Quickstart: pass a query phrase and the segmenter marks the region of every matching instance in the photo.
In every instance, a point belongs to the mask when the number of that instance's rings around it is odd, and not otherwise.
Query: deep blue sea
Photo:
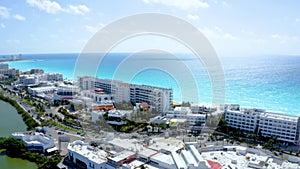
[[[220,58],[225,77],[225,103],[237,103],[244,107],[249,107],[264,108],[270,111],[282,112],[291,115],[300,115],[300,56],[273,56],[258,56],[232,57]],[[153,56],[156,54],[139,54],[142,56],[135,56],[130,59],[131,53],[113,53],[105,56],[104,60],[100,64],[95,75],[101,78],[105,78],[122,80],[127,82],[173,88],[174,96],[174,101],[184,101],[197,102],[205,104],[210,104],[212,100],[212,90],[210,77],[203,63],[188,55],[178,54],[180,59],[176,59],[160,56]],[[78,54],[27,54],[23,56],[24,61],[13,62],[9,62],[10,67],[20,69],[24,71],[34,68],[40,68],[45,70],[45,72],[60,72],[68,79],[74,79],[74,70],[77,70],[76,64],[92,64],[91,60],[81,60],[81,63],[77,63]],[[84,70],[80,70],[81,74],[85,74]],[[196,87],[192,85],[195,80]]]

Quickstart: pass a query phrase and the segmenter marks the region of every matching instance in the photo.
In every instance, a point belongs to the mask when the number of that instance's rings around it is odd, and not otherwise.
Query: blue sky
[[[295,0],[287,1],[280,0],[276,1],[267,0],[237,1],[209,0],[205,1],[195,0],[120,0],[98,1],[87,0],[83,1],[75,0],[70,1],[54,0],[0,0],[0,54],[41,53],[81,52],[86,42],[92,37],[94,33],[102,27],[118,19],[135,14],[149,12],[156,12],[173,15],[189,22],[202,31],[214,47],[219,56],[238,56],[256,54],[277,54],[300,55],[300,1]],[[133,49],[126,47],[121,47],[117,50],[124,51],[129,51]],[[159,45],[164,46],[166,42]]]

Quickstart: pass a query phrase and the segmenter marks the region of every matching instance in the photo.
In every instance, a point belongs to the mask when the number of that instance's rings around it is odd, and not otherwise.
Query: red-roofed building
[[[139,108],[143,110],[148,110],[150,107],[148,103],[147,102],[143,102],[139,104]]]
[[[222,165],[219,163],[214,161],[208,160],[206,160],[210,166],[211,168],[212,169],[222,169],[223,165]]]
[[[106,105],[101,105],[93,106],[93,111],[98,111],[96,110],[101,111],[102,110],[107,111],[115,109],[114,105],[112,104],[104,104]]]

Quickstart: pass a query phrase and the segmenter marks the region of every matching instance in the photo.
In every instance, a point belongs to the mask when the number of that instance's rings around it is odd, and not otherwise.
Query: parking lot
[[[69,137],[71,143],[72,142],[76,140],[82,140],[87,143],[88,143],[92,140],[88,137],[84,137],[86,136],[84,134],[72,132],[73,131],[62,130],[54,126],[49,126],[45,128],[50,132],[50,133],[54,140],[56,146],[59,148],[59,145],[58,141],[59,137],[63,137],[65,136]],[[61,145],[61,154],[66,154],[67,152],[67,148],[68,142],[62,142]]]

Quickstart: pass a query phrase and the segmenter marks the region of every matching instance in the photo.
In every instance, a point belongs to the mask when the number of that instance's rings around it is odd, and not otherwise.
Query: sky
[[[106,25],[124,17],[136,14],[155,12],[174,16],[189,22],[206,36],[219,56],[234,56],[270,54],[271,55],[300,55],[300,1],[294,0],[286,1],[260,0],[244,1],[232,0],[228,1],[222,0],[108,0],[104,1],[80,0],[65,1],[61,0],[0,0],[0,54],[39,53],[57,53],[80,52],[84,47],[87,41],[100,29]],[[120,51],[126,52],[134,50],[131,43],[131,47],[122,46],[116,49]],[[168,43],[157,40],[153,40],[156,44],[162,48],[167,47]],[[148,43],[134,43],[134,45],[144,45],[145,49]],[[149,36],[144,39],[149,42]]]

